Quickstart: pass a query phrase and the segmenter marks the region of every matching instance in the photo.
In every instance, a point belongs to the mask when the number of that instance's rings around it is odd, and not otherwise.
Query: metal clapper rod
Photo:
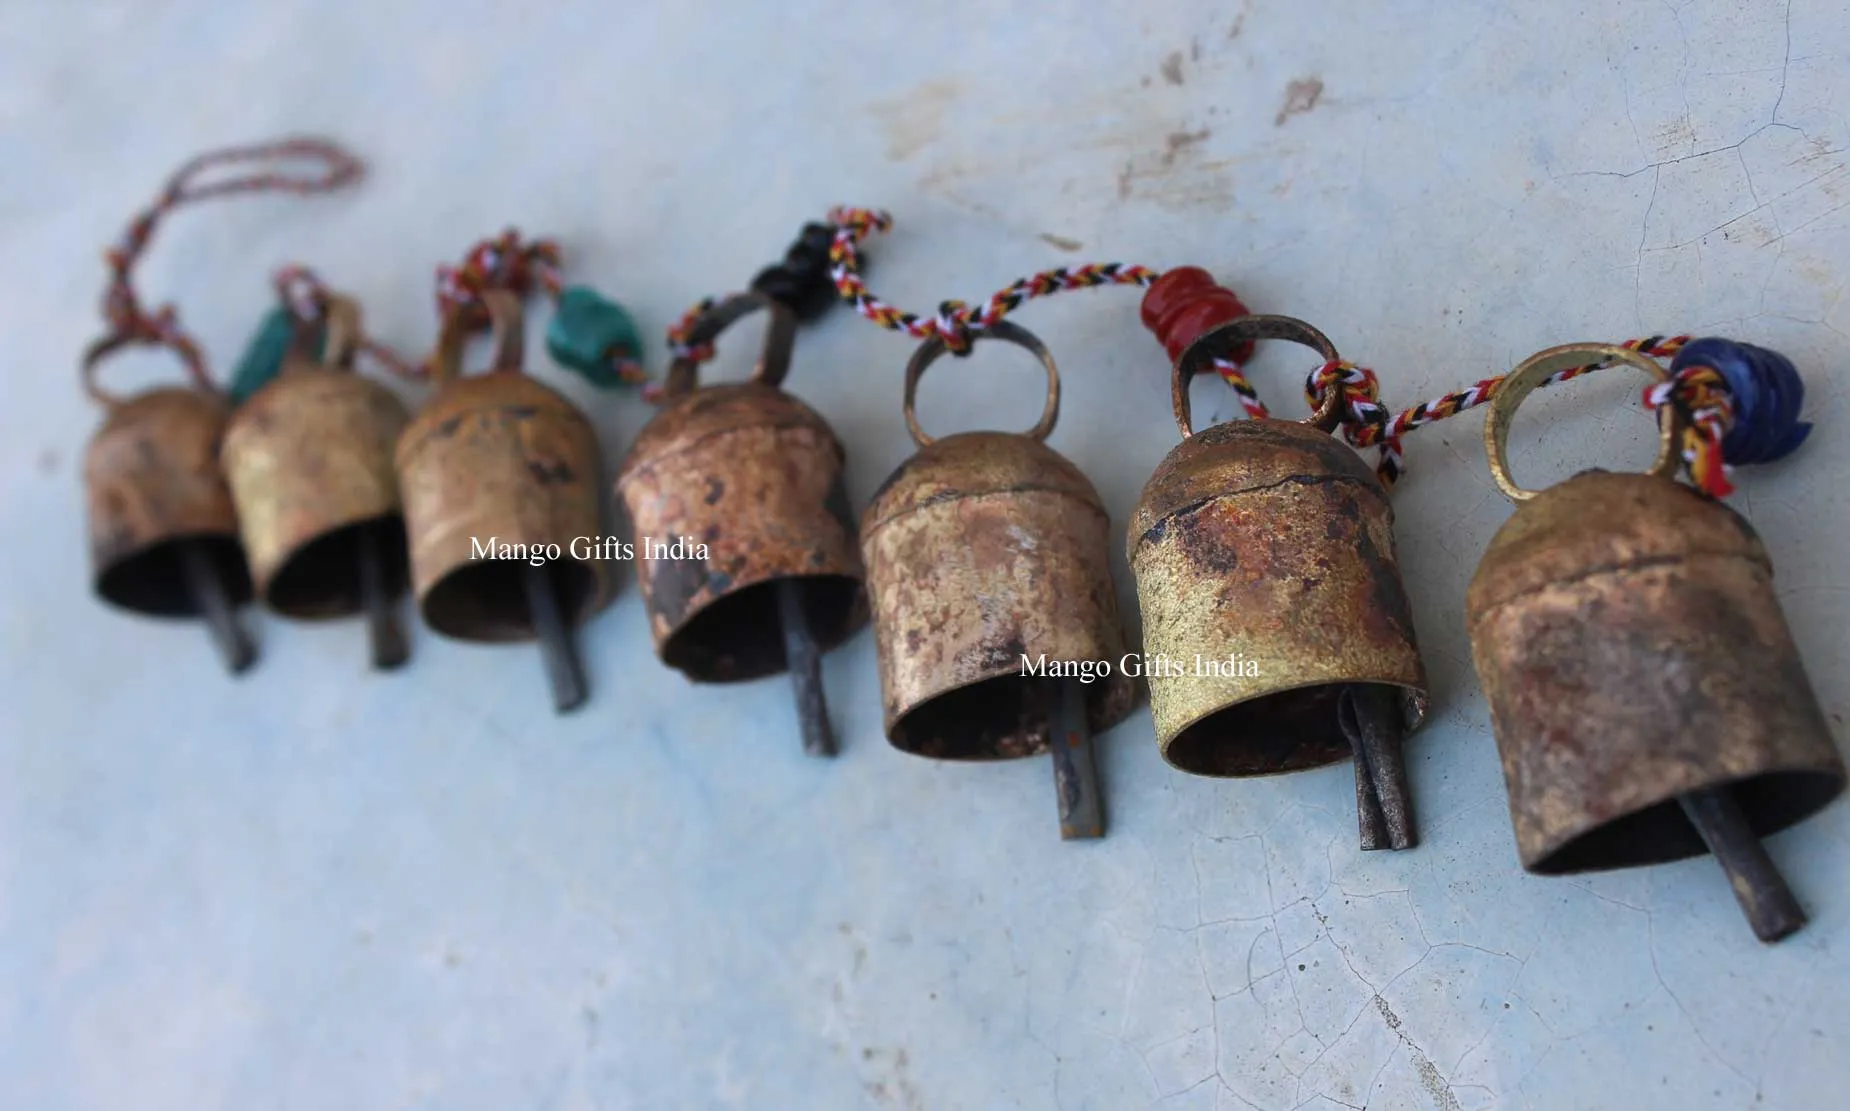
[[[1104,833],[1102,802],[1093,748],[1090,739],[1087,705],[1083,686],[1074,679],[1054,680],[1047,696],[1052,711],[1049,715],[1049,749],[1053,765],[1062,840],[1099,839]]]
[[[837,744],[831,729],[821,671],[821,654],[810,629],[804,602],[804,581],[800,578],[792,577],[780,580],[776,585],[779,616],[784,643],[787,668],[794,683],[796,704],[805,752],[811,756],[830,757],[837,755]]]
[[[523,582],[533,625],[539,643],[553,693],[556,712],[563,714],[576,708],[586,700],[586,686],[580,660],[562,615],[554,583],[546,566],[529,564],[523,571]]]
[[[375,522],[359,525],[357,534],[359,583],[362,603],[368,626],[371,652],[371,666],[376,670],[391,670],[403,665],[409,656],[407,640],[393,610],[391,598],[386,588],[384,560],[381,550],[379,531],[382,526]]]
[[[180,541],[178,553],[187,585],[193,601],[207,622],[212,636],[230,673],[239,674],[247,670],[257,660],[255,647],[237,621],[230,595],[209,550],[203,540]]]
[[[1740,906],[1759,940],[1771,944],[1791,935],[1804,926],[1807,918],[1785,881],[1751,828],[1730,786],[1722,786],[1685,793],[1677,798],[1684,812],[1727,875]]]
[[[1405,851],[1418,843],[1402,747],[1403,734],[1393,688],[1377,684],[1350,684],[1343,689],[1338,701],[1338,722],[1354,752],[1360,848],[1365,851],[1387,848]]]

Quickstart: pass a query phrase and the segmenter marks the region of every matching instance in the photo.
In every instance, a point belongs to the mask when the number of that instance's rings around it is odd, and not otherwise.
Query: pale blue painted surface
[[[202,147],[309,129],[338,135],[372,159],[373,180],[338,200],[232,202],[175,218],[142,273],[149,300],[174,299],[224,368],[265,306],[267,270],[295,258],[361,298],[380,337],[420,352],[434,336],[428,268],[509,223],[563,240],[569,274],[624,300],[653,338],[693,298],[741,284],[830,203],[888,206],[899,228],[871,246],[875,287],[911,308],[980,295],[1035,267],[1091,258],[1210,267],[1259,309],[1309,318],[1409,404],[1568,340],[1716,329],[1788,351],[1806,373],[1818,432],[1795,460],[1742,480],[1737,500],[1772,548],[1794,630],[1839,736],[1846,703],[1845,286],[1850,240],[1850,14],[1823,2],[1639,6],[1087,4],[1054,9],[794,3],[133,5],[36,0],[0,10],[0,220],[9,395],[0,413],[0,1107],[25,1109],[1160,1108],[1830,1108],[1850,1083],[1850,810],[1840,806],[1772,844],[1814,922],[1776,950],[1755,944],[1708,860],[1575,882],[1522,876],[1460,619],[1464,583],[1506,507],[1483,469],[1475,417],[1415,436],[1398,504],[1402,555],[1435,682],[1436,719],[1411,750],[1426,843],[1410,855],[1356,854],[1348,769],[1229,786],[1168,771],[1142,714],[1103,742],[1111,836],[1092,846],[1057,841],[1046,766],[942,767],[888,749],[866,634],[827,662],[845,753],[830,765],[800,755],[782,682],[697,691],[653,663],[633,586],[585,635],[596,701],[576,718],[552,718],[534,654],[419,639],[407,674],[365,676],[358,629],[263,622],[261,669],[228,682],[201,634],[109,613],[88,599],[77,459],[97,416],[73,381],[103,275],[97,255],[172,166]],[[1163,362],[1121,289],[1063,296],[1019,314],[1062,357],[1069,388],[1055,444],[1095,478],[1119,525],[1173,436]],[[857,504],[909,451],[897,405],[908,342],[841,315],[804,337],[791,385],[833,420],[849,448]],[[1633,382],[1612,378],[1534,402],[1518,466],[1539,482],[1598,459],[1637,465],[1650,449]],[[932,429],[1029,423],[1038,389],[1010,351],[937,368],[922,413]],[[555,376],[594,410],[612,462],[647,411]],[[1302,358],[1276,351],[1254,373],[1275,410],[1294,415]],[[1311,111],[1280,117],[1291,81],[1324,83]],[[152,356],[111,370],[150,382],[167,367]],[[727,342],[735,373],[757,331]]]

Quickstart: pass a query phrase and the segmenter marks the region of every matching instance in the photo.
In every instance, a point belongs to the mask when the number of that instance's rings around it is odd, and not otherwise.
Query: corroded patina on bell
[[[409,542],[412,584],[424,622],[441,635],[474,642],[540,641],[558,708],[562,713],[584,701],[584,678],[569,633],[605,605],[613,588],[607,563],[586,549],[601,536],[601,475],[597,438],[589,422],[564,396],[522,372],[522,308],[515,295],[493,288],[481,294],[496,328],[496,356],[489,372],[464,378],[458,371],[466,331],[457,319],[445,327],[433,373],[438,389],[397,439],[395,458]]]
[[[256,649],[238,623],[234,609],[252,599],[253,585],[239,537],[237,511],[219,465],[219,448],[231,411],[225,397],[203,385],[152,389],[125,399],[104,391],[93,381],[96,366],[125,343],[113,341],[94,346],[86,355],[83,368],[87,390],[105,408],[105,418],[86,449],[83,465],[94,590],[102,599],[125,610],[156,617],[202,618],[207,621],[229,670],[238,674],[256,662]]]
[[[1201,299],[1219,290],[1191,268],[1159,278],[1146,296],[1144,320],[1175,354],[1171,399],[1182,439],[1148,481],[1132,515],[1126,550],[1137,584],[1156,741],[1169,764],[1195,775],[1241,777],[1289,773],[1356,758],[1358,818],[1362,848],[1408,848],[1417,842],[1400,743],[1425,717],[1427,680],[1396,558],[1391,507],[1381,483],[1355,452],[1332,437],[1339,397],[1332,390],[1318,414],[1304,423],[1257,417],[1193,430],[1188,384],[1216,358],[1238,360],[1256,339],[1285,339],[1313,348],[1328,362],[1339,358],[1329,339],[1308,324],[1286,317],[1248,315],[1230,295],[1194,312]]]
[[[405,407],[390,390],[354,372],[352,359],[361,334],[358,307],[344,298],[329,297],[317,325],[302,325],[298,342],[283,355],[281,371],[239,404],[225,433],[221,459],[237,509],[242,538],[258,596],[273,612],[300,619],[330,619],[365,613],[369,622],[373,666],[383,670],[401,665],[409,655],[406,639],[393,610],[408,585],[407,553],[394,460],[395,442],[409,419]]]
[[[1005,322],[986,327],[982,337],[1010,341],[1034,352],[1048,371],[1049,391],[1041,422],[1030,433],[968,432],[934,440],[920,429],[913,410],[917,384],[925,368],[945,351],[941,340],[931,339],[918,350],[907,369],[904,412],[919,450],[884,483],[861,518],[860,540],[867,571],[888,740],[903,751],[940,759],[985,761],[1053,752],[1063,837],[1100,837],[1104,825],[1088,737],[1120,722],[1135,708],[1137,681],[1117,666],[1126,652],[1109,565],[1110,519],[1096,491],[1076,466],[1043,443],[1058,416],[1059,378],[1051,354],[1033,335]]]
[[[1771,942],[1800,928],[1804,916],[1756,840],[1815,814],[1844,790],[1846,771],[1776,597],[1769,554],[1751,525],[1730,507],[1674,480],[1681,463],[1672,433],[1677,417],[1669,406],[1661,410],[1663,445],[1652,474],[1585,472],[1539,492],[1524,490],[1509,479],[1505,448],[1510,420],[1522,397],[1552,374],[1608,359],[1662,377],[1656,362],[1624,349],[1577,343],[1539,353],[1505,378],[1486,426],[1494,475],[1520,507],[1494,536],[1467,591],[1466,613],[1472,648],[1502,760],[1518,850],[1524,869],[1540,874],[1566,874],[1666,862],[1714,851],[1760,938]]]
[[[642,430],[619,470],[615,488],[629,516],[638,547],[680,543],[680,558],[639,558],[636,567],[656,649],[662,661],[697,682],[737,682],[789,671],[795,679],[806,750],[825,756],[835,752],[820,680],[820,655],[841,644],[867,621],[862,565],[843,478],[845,453],[822,416],[780,387],[790,362],[795,315],[769,294],[741,294],[708,311],[689,338],[690,347],[704,347],[737,318],[763,308],[771,317],[764,350],[749,381],[699,386],[697,362],[684,356],[670,368],[660,410]]]

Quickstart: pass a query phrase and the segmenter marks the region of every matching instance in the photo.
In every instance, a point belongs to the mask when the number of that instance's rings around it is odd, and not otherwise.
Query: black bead
[[[781,262],[763,270],[753,280],[751,288],[783,303],[801,320],[810,321],[819,317],[839,299],[831,276],[829,255],[836,229],[829,224],[811,223],[806,225]]]

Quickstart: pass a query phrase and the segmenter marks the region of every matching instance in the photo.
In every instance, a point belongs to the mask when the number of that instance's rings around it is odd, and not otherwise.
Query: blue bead
[[[599,387],[609,388],[626,382],[622,363],[636,361],[642,350],[641,335],[627,312],[589,287],[573,286],[561,290],[546,333],[547,351],[557,363],[577,372]]]
[[[296,337],[297,321],[288,308],[279,305],[266,313],[234,369],[228,392],[233,405],[242,404],[266,385],[280,373],[289,350]],[[316,336],[313,353],[317,361],[324,354],[325,330]]]
[[[1813,426],[1797,419],[1804,397],[1803,381],[1791,360],[1771,350],[1719,337],[1704,337],[1687,343],[1671,362],[1672,373],[1690,366],[1711,366],[1726,380],[1734,405],[1734,424],[1722,443],[1722,457],[1732,465],[1773,462],[1792,453],[1804,442]]]

